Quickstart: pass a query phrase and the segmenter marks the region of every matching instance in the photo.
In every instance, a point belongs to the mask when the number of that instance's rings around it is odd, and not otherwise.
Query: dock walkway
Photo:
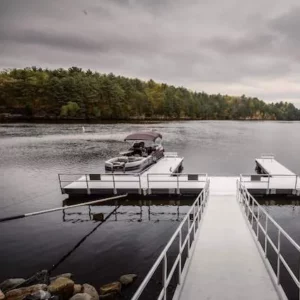
[[[208,299],[212,300],[227,299],[247,299],[251,300],[256,299],[272,300],[279,299],[270,277],[261,258],[249,229],[236,199],[236,177],[211,177],[210,193],[203,224],[201,225],[198,238],[196,241],[194,253],[192,257],[188,272],[179,294],[179,299],[185,300],[194,299]]]

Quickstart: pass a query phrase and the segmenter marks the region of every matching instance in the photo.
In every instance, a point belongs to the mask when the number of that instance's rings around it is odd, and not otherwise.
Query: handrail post
[[[90,195],[90,189],[88,183],[88,174],[85,174],[86,182],[87,190],[87,194]]]
[[[166,287],[167,281],[167,257],[166,252],[163,259],[162,271],[162,275],[163,289],[163,299],[166,300],[167,292],[167,285]]]
[[[254,202],[252,199],[252,217],[251,224],[253,227],[254,217]]]
[[[189,215],[187,219],[188,221],[188,233],[187,231],[188,239],[188,246],[187,257],[189,257],[190,247],[190,231],[189,233],[190,227],[190,217]]]
[[[177,194],[181,193],[180,192],[179,185],[179,175],[175,176],[177,177]]]
[[[267,193],[267,194],[271,193],[269,192],[270,184],[270,176],[268,173],[268,180]]]
[[[298,175],[296,174],[295,186],[295,190],[297,193],[297,187]]]
[[[142,194],[141,182],[141,178],[139,173],[138,178],[139,176],[139,194]]]
[[[281,232],[279,228],[278,229],[278,241],[277,258],[277,284],[280,284],[280,263],[281,247]]]
[[[178,283],[180,286],[181,282],[181,261],[182,251],[181,247],[182,243],[182,231],[180,227],[179,236],[179,255],[178,270]]]
[[[149,173],[147,173],[147,188],[148,192],[147,190],[148,194],[151,194],[150,190],[149,177]]]
[[[59,183],[61,192],[62,192],[62,187],[61,183],[60,174],[58,174]]]
[[[196,219],[195,210],[195,206],[194,204],[193,211],[193,225],[194,239],[195,241],[195,232],[196,221],[195,217]]]
[[[115,177],[113,173],[112,172],[113,184],[113,193],[116,194],[117,193],[116,190]]]
[[[257,232],[256,236],[257,234],[257,239],[259,239],[259,223],[260,213],[260,209],[258,205],[257,207],[258,211],[257,216]]]
[[[265,248],[264,246],[265,250],[264,248],[265,252],[265,257],[267,257],[267,247],[268,237],[267,239],[268,233],[268,217],[266,214],[265,232]]]

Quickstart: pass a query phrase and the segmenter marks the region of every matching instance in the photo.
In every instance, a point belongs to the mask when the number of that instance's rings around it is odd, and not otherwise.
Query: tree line
[[[161,83],[157,83],[152,80],[146,81],[108,74],[102,74],[88,70],[84,71],[77,67],[72,67],[67,70],[63,69],[52,70],[32,67],[31,68],[3,70],[0,74],[0,115],[4,118],[11,118],[15,116],[28,119],[80,119],[87,120],[91,119],[108,120],[145,119],[185,119],[220,120],[300,120],[300,111],[293,104],[285,102],[267,104],[261,100],[244,96],[232,96],[191,91],[183,87],[177,87]]]

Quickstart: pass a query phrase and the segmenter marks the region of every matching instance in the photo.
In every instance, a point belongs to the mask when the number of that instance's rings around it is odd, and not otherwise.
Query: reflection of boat
[[[128,151],[120,152],[120,156],[116,157],[110,159],[105,162],[105,170],[112,172],[118,171],[127,172],[139,172],[143,170],[159,160],[164,154],[164,150],[161,144],[162,135],[157,132],[139,132],[137,133],[131,134],[125,138],[125,141],[133,141],[133,145],[129,149]]]

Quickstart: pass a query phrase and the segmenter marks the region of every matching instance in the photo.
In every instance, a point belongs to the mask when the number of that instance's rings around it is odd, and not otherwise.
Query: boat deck
[[[199,229],[199,234],[195,242],[195,248],[186,277],[175,299],[190,300],[199,299],[222,300],[243,299],[250,300],[255,299],[274,300],[279,298],[264,264],[248,227],[236,199],[236,177],[211,177],[210,182],[210,193],[203,223]]]
[[[274,157],[263,157],[259,159],[257,159],[255,160],[257,164],[264,172],[265,173],[270,175],[274,174],[281,175],[295,175],[295,173],[294,173],[287,168],[276,160]]]

